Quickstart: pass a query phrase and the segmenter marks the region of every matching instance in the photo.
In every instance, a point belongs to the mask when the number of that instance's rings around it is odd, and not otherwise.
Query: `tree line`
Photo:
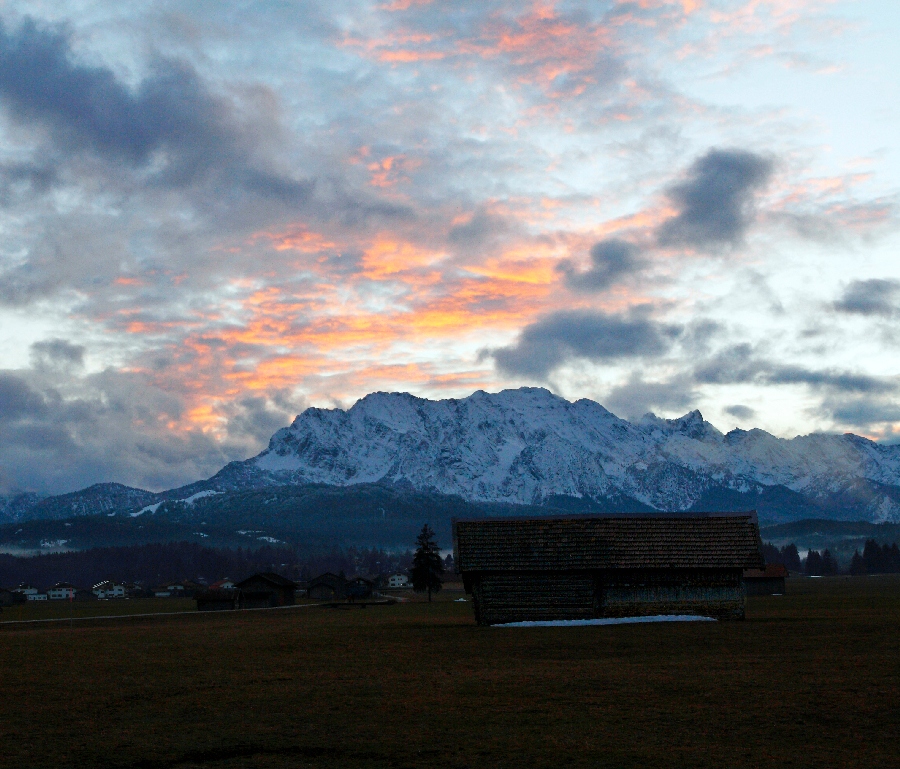
[[[791,543],[780,548],[768,542],[762,544],[762,553],[767,564],[781,564],[791,571],[801,572],[811,576],[826,576],[847,573],[854,575],[900,573],[900,550],[897,543],[879,545],[875,540],[866,540],[862,553],[856,550],[845,572],[835,557],[827,548],[822,551],[810,550],[802,560],[795,544]]]
[[[307,580],[325,572],[374,575],[408,571],[412,564],[411,552],[393,553],[375,548],[336,548],[316,555],[302,554],[295,548],[269,545],[254,549],[246,548],[224,549],[205,547],[197,543],[174,542],[102,548],[45,554],[28,557],[0,554],[0,586],[10,588],[24,582],[43,589],[63,581],[87,588],[105,580],[139,584],[147,588],[169,582],[188,580],[210,583],[226,577],[239,580],[258,572],[273,572],[295,580]]]
[[[849,573],[854,575],[869,574],[900,573],[900,549],[896,542],[890,545],[885,544],[881,546],[873,540],[867,540],[862,553],[856,550],[849,564]]]

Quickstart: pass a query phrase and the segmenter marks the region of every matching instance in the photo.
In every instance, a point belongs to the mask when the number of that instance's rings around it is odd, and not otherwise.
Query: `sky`
[[[0,491],[63,493],[110,480],[156,491],[209,476],[229,461],[251,457],[307,406],[346,408],[371,391],[405,391],[426,398],[455,398],[527,385],[546,387],[567,399],[591,398],[623,418],[675,417],[695,408],[721,430],[761,428],[784,438],[814,432],[851,432],[884,442],[900,441],[900,299],[899,4],[886,0],[668,0],[545,2],[395,0],[310,2],[0,0]]]

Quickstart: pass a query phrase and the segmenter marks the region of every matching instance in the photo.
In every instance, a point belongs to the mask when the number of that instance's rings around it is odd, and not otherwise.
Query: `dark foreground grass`
[[[176,616],[139,624],[0,630],[0,764],[18,767],[412,767],[900,767],[900,578],[792,580],[788,597],[751,599],[747,622],[532,629],[476,628],[469,603],[415,603],[348,611],[313,608],[287,612],[226,613],[186,622]]]
[[[141,598],[137,599],[120,599],[77,601],[56,600],[52,601],[35,601],[3,608],[0,618],[0,622],[29,621],[51,619],[80,619],[105,616],[118,616],[196,611],[196,603],[195,599],[175,598]]]

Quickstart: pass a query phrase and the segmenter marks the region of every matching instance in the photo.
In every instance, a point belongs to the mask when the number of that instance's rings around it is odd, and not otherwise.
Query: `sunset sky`
[[[758,427],[785,438],[816,431],[851,432],[884,441],[900,440],[900,273],[898,224],[900,197],[900,3],[889,0],[658,0],[574,2],[302,2],[5,0],[0,15],[0,489],[61,493],[106,480],[157,490],[209,476],[230,460],[250,457],[306,406],[347,407],[372,390],[403,391],[434,399],[536,384],[569,399],[592,398],[622,417],[678,416],[696,407],[721,430]]]

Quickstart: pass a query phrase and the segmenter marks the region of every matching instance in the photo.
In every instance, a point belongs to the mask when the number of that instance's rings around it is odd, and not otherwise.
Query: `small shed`
[[[667,513],[454,520],[454,559],[461,574],[466,592],[472,595],[476,621],[483,626],[520,621],[563,620],[667,614],[685,614],[742,619],[745,612],[743,569],[763,567],[756,513],[731,514],[723,513]]]
[[[356,576],[347,581],[345,588],[345,593],[350,600],[361,599],[366,599],[371,597],[373,593],[375,585],[373,580],[360,576]]]
[[[197,607],[199,611],[236,610],[238,603],[239,591],[232,589],[219,589],[202,591],[196,594]]]
[[[0,588],[0,607],[5,606],[11,606],[16,604],[25,603],[27,600],[26,596],[22,593],[13,590],[9,590],[4,588]]]
[[[310,581],[307,590],[307,595],[309,599],[326,601],[333,600],[343,600],[346,596],[347,581],[345,577],[328,572],[318,576]]]
[[[785,591],[785,579],[788,575],[788,569],[783,564],[768,564],[762,569],[748,569],[744,571],[743,576],[746,593],[749,596],[774,595],[783,595]]]
[[[258,573],[239,582],[234,586],[241,592],[240,604],[241,608],[264,608],[294,605],[295,597],[296,583],[275,573]]]

